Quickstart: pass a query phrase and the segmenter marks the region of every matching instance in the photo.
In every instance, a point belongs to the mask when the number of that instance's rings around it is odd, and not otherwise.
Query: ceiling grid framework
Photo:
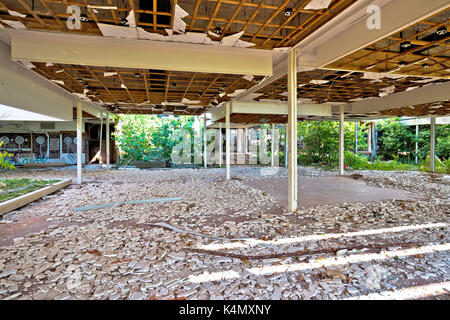
[[[123,26],[124,19],[132,12],[137,26],[148,32],[166,35],[166,29],[173,28],[177,4],[189,14],[183,18],[187,32],[207,34],[210,39],[219,42],[226,37],[243,31],[240,39],[254,44],[246,50],[258,49],[273,50],[296,45],[356,2],[358,0],[332,0],[327,8],[313,10],[306,8],[311,0],[180,0],[176,1],[162,0],[145,1],[139,0],[0,0],[0,19],[21,22],[29,30],[99,36],[103,35],[96,23]],[[449,28],[449,8],[403,29],[319,69],[298,73],[298,98],[315,103],[346,103],[414,89],[420,87],[449,80],[449,33],[443,31]],[[48,64],[30,61],[37,67],[32,70],[61,86],[64,90],[102,105],[112,112],[121,113],[148,113],[153,114],[170,113],[182,115],[199,115],[211,108],[234,98],[233,92],[246,90],[261,82],[263,76],[255,76],[249,81],[246,75],[218,73],[184,72],[171,70],[139,69],[56,63]],[[254,101],[276,100],[286,101],[286,76],[257,91],[258,96]],[[68,5],[79,5],[83,19],[81,30],[67,30],[66,23],[68,18],[67,9]],[[424,114],[448,114],[448,101],[435,101],[440,104],[422,105],[415,108]],[[394,115],[412,114],[411,105],[385,112]],[[369,73],[383,74],[386,76],[375,79],[364,76]],[[11,28],[7,23],[0,22],[6,28]],[[292,14],[284,14],[288,7]],[[11,15],[9,11],[15,11],[18,15]]]

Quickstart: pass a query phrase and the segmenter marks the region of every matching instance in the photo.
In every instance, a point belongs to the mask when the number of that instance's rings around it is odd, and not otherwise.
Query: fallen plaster
[[[410,191],[413,195],[411,200],[388,200],[321,205],[290,213],[277,205],[274,196],[244,184],[253,179],[264,185],[268,180],[259,174],[260,168],[232,167],[232,181],[224,179],[224,169],[130,170],[109,171],[87,166],[84,174],[85,184],[73,186],[9,214],[0,223],[0,299],[129,299],[133,300],[154,299],[342,299],[368,297],[389,291],[391,296],[413,287],[416,295],[432,298],[446,297],[420,288],[438,284],[433,290],[440,292],[447,286],[450,262],[448,247],[449,186],[440,176],[414,172],[405,173],[397,172],[357,171],[355,177],[371,186],[395,188]],[[137,193],[144,198],[181,196],[182,201],[124,206],[87,212],[75,212],[74,208],[92,203],[131,201]],[[289,257],[258,260],[239,259],[185,251],[187,248],[219,251],[240,256],[271,255],[340,248],[338,252],[299,257]],[[7,172],[4,177],[59,178],[73,177],[75,170],[59,169]],[[299,167],[300,180],[309,177],[334,177],[338,172]],[[254,238],[258,242],[208,239],[202,235],[223,238]],[[382,243],[389,247],[381,250],[352,249]],[[196,232],[202,236],[161,228],[164,224],[180,229]],[[280,168],[274,178],[287,178],[287,169]],[[413,243],[411,248],[394,247],[400,243]]]
[[[167,35],[149,32],[140,27],[136,27],[134,16],[134,11],[130,10],[128,17],[127,15],[128,26],[119,26],[101,23],[97,23],[102,35],[108,37],[134,39],[173,42],[180,42],[200,44],[229,47],[247,47],[254,46],[255,44],[238,39],[243,35],[243,31],[229,36],[223,37],[221,41],[215,41],[208,37],[207,33],[185,32],[186,23],[181,19],[188,15],[182,8],[176,5],[173,29],[165,29]]]

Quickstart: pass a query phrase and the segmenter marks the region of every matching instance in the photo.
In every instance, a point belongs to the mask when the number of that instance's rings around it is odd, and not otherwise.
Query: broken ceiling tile
[[[19,21],[15,21],[11,20],[0,19],[1,22],[6,24],[15,29],[24,30],[22,29],[27,29],[27,28],[23,23]]]
[[[221,44],[223,46],[227,46],[231,47],[235,45],[239,39],[244,33],[244,31],[241,31],[241,32],[233,34],[234,35],[227,36],[223,38],[222,37]]]
[[[64,81],[62,80],[51,79],[52,82],[62,85],[64,85]]]
[[[233,92],[233,93],[227,95],[230,97],[235,97],[246,91],[246,89],[238,89]]]
[[[26,16],[26,14],[22,14],[16,11],[12,10],[8,10],[8,13],[12,16],[20,17],[21,18],[25,18]]]
[[[104,72],[104,77],[107,77],[117,75],[117,72]]]
[[[176,3],[175,8],[174,17],[172,30],[176,32],[185,33],[186,23],[181,19],[189,15],[189,13],[184,10],[177,4]]]
[[[202,101],[196,100],[190,100],[186,98],[183,98],[181,102],[183,104],[200,104],[201,102]]]
[[[328,8],[332,0],[312,0],[302,9],[309,10],[317,10],[324,9]]]
[[[126,19],[128,23],[128,27],[132,28],[136,28],[136,23],[135,19],[134,10],[130,10],[128,15],[127,15]]]
[[[318,85],[320,85],[329,83],[329,81],[327,80],[311,80],[310,83]]]
[[[138,39],[138,36],[136,28],[132,28],[124,26],[118,26],[100,23],[96,23],[99,28],[103,36],[108,37],[121,38],[134,39]]]

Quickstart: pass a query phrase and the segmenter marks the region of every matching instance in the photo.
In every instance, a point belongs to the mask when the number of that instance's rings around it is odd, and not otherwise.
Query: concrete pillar
[[[244,153],[247,154],[248,152],[248,128],[245,128],[244,131]]]
[[[284,125],[284,129],[285,141],[284,151],[285,157],[284,156],[285,163],[285,167],[288,167],[288,134],[287,125]]]
[[[287,70],[288,78],[288,139],[289,143],[288,164],[288,210],[293,211],[297,210],[297,62],[296,51],[294,47],[288,54],[288,72]]]
[[[110,130],[109,115],[109,111],[107,111],[106,114],[106,159],[107,169],[110,169]]]
[[[219,123],[219,138],[218,136],[219,142],[219,166],[222,167],[223,161],[223,144],[222,127],[222,123]]]
[[[103,112],[101,112],[100,115],[100,121],[101,119],[100,128],[100,133],[99,142],[100,140],[99,147],[100,156],[99,159],[99,164],[103,163],[102,162],[102,149],[103,131]]]
[[[344,175],[344,135],[345,131],[344,120],[344,106],[342,105],[340,106],[339,115],[339,171],[340,175]]]
[[[77,183],[80,184],[82,183],[82,141],[83,143],[82,134],[82,110],[81,101],[77,101]]]
[[[226,122],[226,174],[227,180],[230,180],[230,151],[231,145],[230,120],[230,113],[231,103],[227,102],[229,103],[226,103],[226,118],[225,116]]]
[[[203,124],[203,146],[204,144],[203,153],[203,159],[204,167],[206,170],[207,166],[207,130],[206,117],[206,113],[204,113]]]
[[[417,166],[418,162],[418,144],[419,130],[419,126],[420,125],[416,124],[416,134],[415,151],[415,163]]]
[[[239,153],[240,153],[244,150],[242,148],[243,140],[242,138],[243,134],[242,129],[236,129],[237,148],[236,152]]]
[[[371,153],[372,153],[372,130],[373,122],[369,122],[368,131],[367,141],[368,145],[368,152]]]
[[[271,139],[271,166],[274,167],[275,165],[275,129],[275,124],[272,124]]]
[[[358,122],[355,122],[355,152],[357,155],[358,151]]]
[[[435,156],[436,146],[436,137],[435,132],[436,122],[436,118],[435,116],[431,116],[430,121],[430,166],[430,170],[431,172],[435,172],[435,160],[436,154]]]

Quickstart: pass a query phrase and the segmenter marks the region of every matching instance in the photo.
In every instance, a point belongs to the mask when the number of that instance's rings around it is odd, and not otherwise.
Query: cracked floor
[[[271,192],[271,186],[280,186],[288,175],[283,167],[274,176],[262,175],[259,168],[233,167],[231,181],[225,180],[225,169],[127,170],[85,170],[83,185],[74,184],[6,215],[0,222],[0,299],[448,299],[450,295],[450,245],[449,241],[450,187],[448,176],[399,172],[357,171],[345,174],[348,178],[371,188],[395,189],[409,192],[408,197],[369,201],[341,199],[338,203],[303,206],[296,212],[288,213],[278,192]],[[75,170],[33,170],[2,173],[4,177],[59,178],[74,178]],[[78,207],[105,203],[165,197],[181,197],[180,201],[124,205],[89,211],[74,211]],[[337,172],[330,172],[299,166],[299,179],[316,179],[336,176]],[[179,232],[153,225],[160,221],[184,230],[194,231],[210,237]],[[241,255],[234,259],[229,254]],[[330,252],[317,253],[320,249]]]

